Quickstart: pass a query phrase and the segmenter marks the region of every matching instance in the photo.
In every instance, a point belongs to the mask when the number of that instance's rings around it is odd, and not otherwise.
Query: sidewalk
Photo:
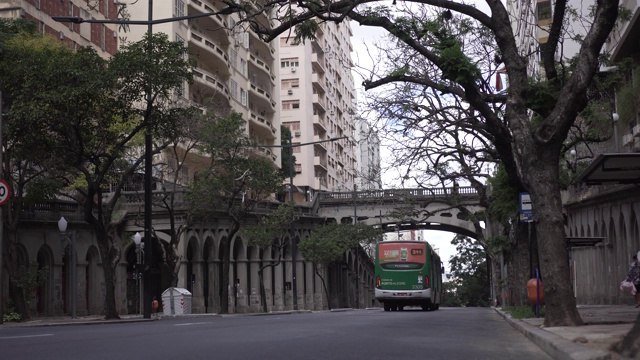
[[[499,308],[494,308],[509,323],[542,349],[550,356],[557,360],[613,360],[622,359],[616,354],[612,353],[609,349],[612,345],[621,340],[633,327],[640,310],[631,305],[579,305],[578,310],[585,325],[578,327],[543,327],[543,318],[536,318],[519,320],[512,318]]]

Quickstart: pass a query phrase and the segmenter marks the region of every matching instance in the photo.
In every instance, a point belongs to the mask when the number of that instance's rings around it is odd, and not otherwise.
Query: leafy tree
[[[20,269],[28,264],[21,264],[18,249],[18,227],[21,213],[32,204],[54,198],[62,186],[49,175],[57,162],[48,149],[36,148],[25,148],[22,144],[25,138],[41,137],[41,134],[28,131],[16,131],[13,124],[12,109],[16,97],[12,89],[16,86],[23,86],[24,79],[21,74],[16,76],[14,62],[18,60],[29,61],[23,55],[24,47],[46,48],[51,46],[53,39],[38,35],[35,26],[30,22],[22,20],[0,20],[0,84],[2,84],[3,122],[5,126],[3,130],[3,162],[0,167],[0,176],[9,183],[12,193],[7,205],[2,214],[4,226],[4,259],[3,263],[7,271],[13,306],[23,321],[30,320],[30,311],[23,288],[19,284],[20,279],[26,274]],[[38,75],[32,73],[27,79]],[[22,39],[29,39],[28,43]]]
[[[459,280],[454,279],[444,282],[443,283],[443,294],[442,307],[459,307],[463,306],[459,295],[458,294]]]
[[[483,247],[472,239],[461,235],[456,235],[451,243],[456,246],[457,254],[450,259],[451,273],[455,280],[456,296],[463,306],[490,306],[490,296],[489,271],[487,261],[488,257]]]
[[[263,262],[258,271],[260,286],[261,303],[264,313],[268,311],[266,300],[266,291],[264,283],[264,269],[269,267],[274,268],[282,263],[284,250],[291,245],[290,231],[292,222],[296,220],[293,203],[289,202],[281,205],[273,212],[265,214],[258,214],[258,222],[254,224],[244,226],[241,230],[242,237],[247,240],[248,246],[256,246],[263,251],[271,251],[271,262]]]
[[[198,171],[190,187],[191,192],[188,197],[192,214],[202,218],[222,214],[231,222],[226,236],[221,240],[221,249],[223,261],[221,277],[222,281],[221,313],[228,313],[229,300],[228,296],[231,242],[239,231],[243,221],[252,216],[257,204],[270,198],[282,188],[283,178],[271,159],[257,153],[256,149],[257,145],[249,138],[245,129],[246,124],[239,113],[233,113],[219,117],[214,116],[205,124],[200,133],[203,151],[211,156],[209,164]]]
[[[535,209],[535,224],[537,232],[546,235],[539,240],[538,252],[546,282],[545,295],[547,306],[545,326],[582,325],[568,278],[569,272],[566,255],[559,177],[559,162],[570,129],[588,102],[587,91],[600,64],[600,52],[615,24],[618,14],[618,1],[597,1],[592,9],[593,16],[579,44],[579,56],[575,58],[572,72],[562,71],[566,59],[557,56],[566,33],[565,23],[573,13],[566,0],[554,1],[547,40],[541,48],[541,67],[546,77],[542,80],[531,81],[527,64],[534,61],[532,49],[521,45],[512,28],[512,18],[503,1],[486,1],[488,12],[483,12],[474,5],[445,0],[409,1],[389,5],[381,2],[360,3],[354,0],[345,0],[323,4],[313,1],[267,4],[267,12],[277,7],[281,22],[275,29],[264,28],[259,21],[252,21],[254,12],[235,5],[249,17],[248,24],[267,41],[293,27],[299,40],[315,37],[313,22],[322,21],[341,22],[348,18],[362,25],[382,28],[394,37],[401,56],[390,57],[387,69],[377,69],[364,84],[366,90],[396,87],[413,89],[420,101],[434,94],[445,94],[450,101],[457,101],[473,115],[460,119],[450,118],[447,114],[450,102],[440,102],[436,108],[424,109],[423,122],[450,121],[467,130],[482,133],[499,161],[504,165],[511,183],[529,192]],[[499,67],[503,67],[509,80],[509,91],[497,93],[491,82]],[[412,107],[391,109],[397,112],[414,111]],[[394,126],[408,128],[400,122]]]
[[[154,145],[153,154],[160,152],[180,130],[181,118],[192,116],[192,109],[177,105],[172,92],[191,79],[190,64],[184,59],[185,47],[180,43],[169,41],[166,35],[154,35],[136,43],[125,44],[119,53],[109,60],[104,60],[91,49],[84,48],[74,52],[60,44],[37,46],[37,39],[23,38],[9,62],[12,103],[10,115],[15,133],[41,135],[22,138],[20,146],[36,154],[49,153],[56,163],[46,173],[66,188],[62,195],[77,202],[82,206],[85,220],[94,230],[102,262],[105,282],[104,316],[108,319],[118,317],[115,298],[115,268],[121,257],[121,245],[117,227],[124,219],[125,213],[118,211],[118,201],[122,190],[143,161],[143,154],[139,150],[144,131],[148,129],[157,141]],[[151,102],[142,107],[144,95],[149,90]],[[147,46],[150,40],[154,44],[151,48]]]
[[[46,282],[48,278],[49,273],[49,269],[47,267],[39,268],[37,262],[31,262],[28,269],[24,275],[19,279],[15,281],[19,284],[17,285],[23,289],[23,291],[26,303],[29,304],[33,298],[33,291]]]
[[[315,229],[308,238],[302,240],[298,246],[298,248],[304,259],[315,264],[314,271],[321,279],[325,292],[328,297],[329,293],[323,274],[322,270],[334,264],[340,263],[344,259],[345,253],[349,250],[355,250],[363,244],[369,244],[375,242],[381,238],[381,232],[368,225],[360,223],[353,224],[343,224],[331,223]],[[327,298],[329,309],[331,308],[330,299]]]

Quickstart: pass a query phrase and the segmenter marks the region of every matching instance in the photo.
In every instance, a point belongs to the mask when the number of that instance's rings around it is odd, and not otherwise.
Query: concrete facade
[[[357,174],[357,164],[355,136],[355,103],[356,97],[351,68],[351,30],[348,22],[337,24],[330,22],[322,22],[319,26],[315,39],[308,39],[303,42],[295,43],[293,34],[286,32],[278,38],[280,62],[279,72],[281,107],[281,121],[292,133],[296,161],[294,183],[299,192],[294,196],[298,201],[302,200],[311,201],[320,191],[353,191]],[[306,146],[300,145],[313,142],[322,142]],[[341,137],[349,137],[335,141],[329,140]]]

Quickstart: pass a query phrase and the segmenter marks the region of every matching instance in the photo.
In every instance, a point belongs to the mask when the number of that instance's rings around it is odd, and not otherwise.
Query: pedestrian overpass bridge
[[[355,216],[359,222],[381,228],[385,233],[416,229],[439,230],[452,232],[475,238],[477,237],[474,225],[469,219],[469,215],[485,209],[479,205],[479,195],[474,187],[456,187],[445,188],[394,189],[384,190],[370,190],[347,192],[324,192],[319,194],[317,216],[332,219],[337,222],[352,222]]]

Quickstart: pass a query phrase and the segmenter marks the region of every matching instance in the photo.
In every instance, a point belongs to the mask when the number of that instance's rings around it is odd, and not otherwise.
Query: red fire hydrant
[[[158,309],[159,305],[158,301],[155,296],[152,302],[152,308],[153,312],[157,314]]]

